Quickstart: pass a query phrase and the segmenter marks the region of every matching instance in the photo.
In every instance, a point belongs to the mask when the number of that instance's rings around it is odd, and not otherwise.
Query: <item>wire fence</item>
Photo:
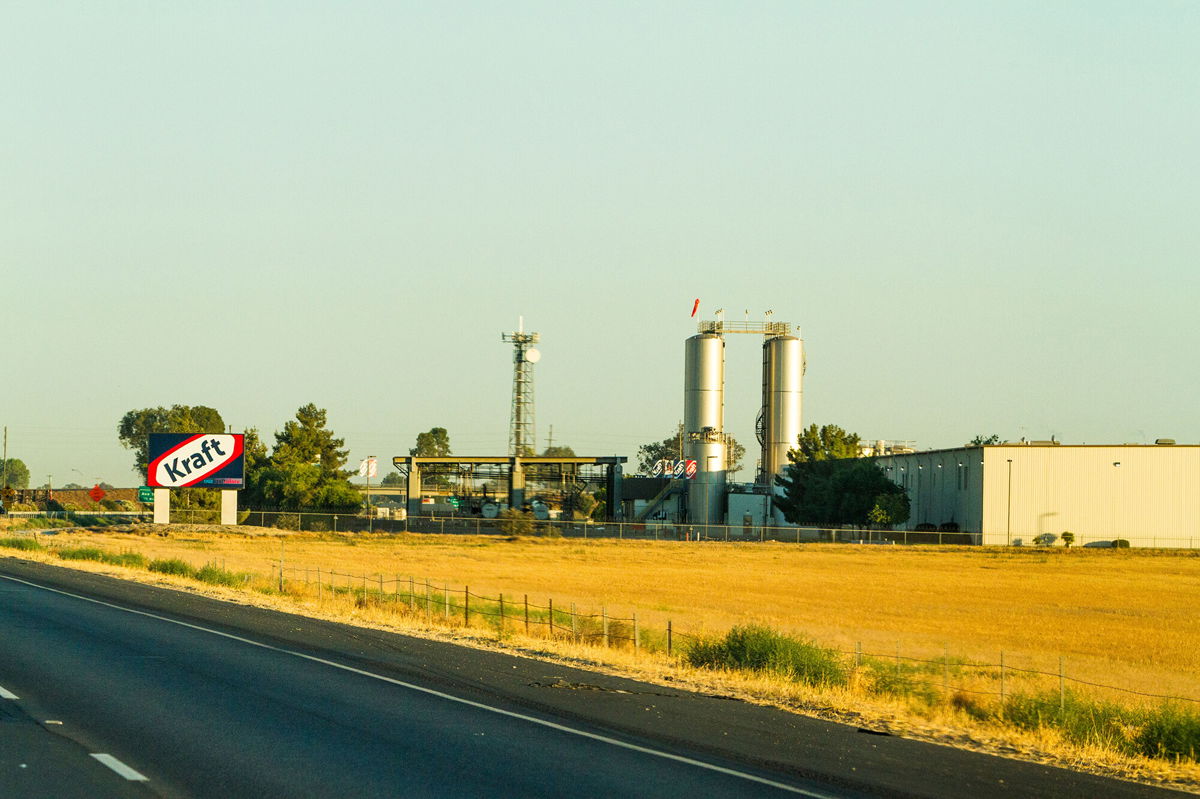
[[[434,625],[451,628],[482,628],[502,640],[514,635],[571,642],[578,645],[629,650],[635,655],[654,654],[688,662],[694,648],[711,643],[720,637],[700,631],[681,631],[670,617],[648,626],[636,611],[626,615],[615,614],[602,604],[599,609],[582,610],[574,603],[532,601],[527,593],[490,595],[412,575],[352,573],[335,569],[287,563],[281,547],[280,559],[271,561],[268,576],[232,572],[212,562],[200,568],[182,564],[187,571],[172,571],[132,553],[113,555],[92,547],[80,548],[34,531],[0,540],[0,546],[17,549],[44,548],[64,559],[97,560],[186,575],[202,581],[318,600],[348,600],[357,608],[375,608]],[[1056,670],[1017,665],[1012,653],[1000,652],[998,662],[978,662],[951,655],[947,649],[936,658],[903,655],[899,644],[893,652],[866,651],[859,641],[852,650],[816,647],[848,675],[866,680],[874,692],[918,698],[929,704],[946,704],[968,709],[980,702],[998,703],[1002,709],[1014,699],[1036,693],[1043,696],[1057,688],[1060,713],[1066,713],[1070,695],[1077,691],[1118,698],[1124,703],[1154,701],[1200,706],[1200,698],[1174,693],[1152,692],[1069,675],[1064,657],[1059,657]]]
[[[1022,547],[1062,546],[1063,541],[1052,535],[1047,542],[1039,542],[1037,537],[948,530],[887,530],[755,525],[707,525],[670,522],[592,522],[526,518],[514,520],[461,515],[390,517],[360,513],[338,513],[267,510],[243,510],[238,513],[238,524],[306,532],[361,533],[417,533],[457,535],[518,535],[592,539],[654,540],[658,541],[820,543],[867,545],[1017,546]],[[1074,535],[1073,548],[1151,548],[1194,549],[1200,546],[1200,537],[1156,534],[1119,537]],[[143,523],[153,520],[149,509],[136,511],[16,511],[7,515],[14,519],[52,519],[83,525]],[[217,509],[171,508],[172,524],[220,524],[220,513]]]
[[[671,618],[649,626],[634,612],[625,616],[613,614],[604,605],[597,610],[581,610],[573,603],[557,603],[550,597],[543,605],[530,600],[529,594],[481,594],[469,588],[412,576],[355,574],[315,567],[273,563],[270,577],[280,592],[315,594],[318,600],[339,595],[350,595],[357,606],[385,607],[432,624],[459,628],[480,627],[492,630],[500,640],[515,633],[605,648],[616,648],[686,660],[692,647],[715,639],[710,633],[681,631]],[[898,645],[894,653],[864,651],[860,641],[853,650],[830,648],[823,651],[836,658],[847,674],[866,675],[878,692],[923,698],[926,702],[962,706],[974,700],[992,700],[1003,705],[1018,695],[1056,690],[1064,713],[1071,691],[1082,689],[1111,696],[1200,705],[1200,697],[1148,692],[1069,675],[1064,657],[1059,657],[1057,671],[1015,665],[1013,653],[1000,652],[998,662],[977,662],[950,655],[947,649],[939,659],[904,655]]]

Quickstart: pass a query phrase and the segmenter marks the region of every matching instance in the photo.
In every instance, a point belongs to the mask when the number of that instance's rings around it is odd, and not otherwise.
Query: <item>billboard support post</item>
[[[165,525],[169,524],[170,518],[170,490],[165,488],[154,488],[153,523]]]
[[[220,524],[232,526],[237,524],[238,508],[238,492],[235,490],[224,489],[220,491],[221,497],[221,501]]]

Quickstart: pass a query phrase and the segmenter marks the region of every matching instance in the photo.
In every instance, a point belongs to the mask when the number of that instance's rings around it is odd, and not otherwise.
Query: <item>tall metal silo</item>
[[[725,463],[725,442],[723,422],[724,360],[725,340],[718,334],[707,333],[689,337],[685,343],[684,448],[685,458],[697,461],[697,474],[688,486],[688,507],[690,521],[700,524],[717,524],[723,520],[726,478]]]
[[[775,478],[788,463],[787,452],[796,447],[798,437],[802,431],[802,384],[805,364],[802,340],[793,336],[784,335],[770,337],[764,342],[762,382],[763,391],[760,442],[762,446],[761,482],[772,484]]]

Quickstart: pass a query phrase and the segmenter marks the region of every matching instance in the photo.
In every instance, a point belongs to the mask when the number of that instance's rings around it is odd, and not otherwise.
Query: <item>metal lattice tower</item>
[[[509,435],[509,454],[515,456],[532,454],[536,452],[536,432],[534,402],[534,377],[533,366],[540,358],[540,352],[531,345],[538,343],[540,336],[537,332],[527,333],[523,331],[523,318],[520,318],[517,332],[502,334],[502,340],[514,344],[514,373]]]

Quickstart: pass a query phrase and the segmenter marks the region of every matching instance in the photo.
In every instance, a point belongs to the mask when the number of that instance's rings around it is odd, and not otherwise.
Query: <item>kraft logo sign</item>
[[[240,434],[151,434],[149,448],[150,461],[148,466],[147,485],[155,487],[177,488],[197,486],[236,489],[244,487],[244,461],[243,448],[244,436]]]

